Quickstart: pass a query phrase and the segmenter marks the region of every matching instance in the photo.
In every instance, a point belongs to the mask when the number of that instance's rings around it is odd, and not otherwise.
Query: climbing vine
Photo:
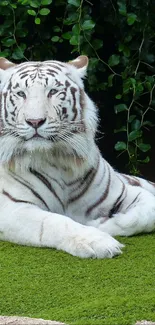
[[[98,1],[86,0],[0,0],[0,55],[18,62],[25,60],[38,60],[54,58],[65,61],[73,58],[80,54],[85,54],[89,56],[90,60],[87,85],[90,94],[96,98],[103,98],[103,103],[109,111],[109,116],[115,114],[114,138],[116,142],[114,146],[117,155],[124,156],[131,172],[138,174],[140,165],[149,162],[151,146],[147,139],[149,130],[155,126],[155,24],[154,16],[155,12],[155,1],[147,0],[102,0]],[[104,104],[104,93],[107,100]]]

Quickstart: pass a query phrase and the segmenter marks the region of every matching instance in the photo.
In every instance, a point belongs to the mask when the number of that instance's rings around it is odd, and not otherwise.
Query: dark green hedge
[[[128,163],[131,172],[138,173],[139,164],[148,162],[151,145],[147,141],[147,133],[150,128],[155,125],[155,118],[154,114],[155,106],[154,91],[155,69],[154,65],[155,59],[155,1],[143,0],[99,0],[95,1],[89,0],[17,0],[0,0],[0,19],[1,55],[15,61],[31,60],[56,59],[65,61],[75,57],[80,54],[87,54],[90,58],[88,77],[88,91],[97,99],[98,103],[102,101],[107,108],[109,116],[113,116],[115,111],[115,122],[112,123],[115,135],[112,135],[116,141],[115,146],[116,154],[124,154]]]

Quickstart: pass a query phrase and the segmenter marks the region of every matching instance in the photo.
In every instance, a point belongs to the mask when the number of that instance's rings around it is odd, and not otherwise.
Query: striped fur
[[[45,247],[55,247],[76,256],[97,258],[112,257],[120,253],[122,245],[111,236],[118,235],[128,236],[143,232],[152,232],[155,228],[155,184],[136,177],[119,174],[103,159],[94,141],[98,122],[97,109],[85,92],[82,79],[85,75],[88,62],[87,56],[80,56],[76,60],[66,63],[56,61],[34,62],[27,62],[17,65],[1,59],[0,64],[0,158],[1,162],[0,171],[0,239],[26,245]]]

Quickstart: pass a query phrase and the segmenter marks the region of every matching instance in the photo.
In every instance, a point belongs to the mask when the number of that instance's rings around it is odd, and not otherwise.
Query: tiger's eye
[[[55,89],[51,89],[48,94],[48,97],[50,97],[58,92],[59,91]]]
[[[19,91],[18,93],[17,91],[17,95],[21,97],[26,98],[26,96],[24,92],[23,91]]]

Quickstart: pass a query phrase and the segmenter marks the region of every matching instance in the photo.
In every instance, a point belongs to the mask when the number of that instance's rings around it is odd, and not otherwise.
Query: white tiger
[[[155,228],[155,185],[147,181],[117,173],[102,157],[94,139],[98,121],[97,109],[92,101],[85,92],[82,79],[86,72],[89,59],[85,56],[81,56],[68,63],[56,61],[34,62],[27,62],[16,65],[3,58],[0,61],[0,162],[0,239],[24,245],[47,247],[52,247],[83,258],[99,258],[112,257],[121,253],[122,245],[112,237],[118,235],[129,236],[144,232],[152,232]]]

